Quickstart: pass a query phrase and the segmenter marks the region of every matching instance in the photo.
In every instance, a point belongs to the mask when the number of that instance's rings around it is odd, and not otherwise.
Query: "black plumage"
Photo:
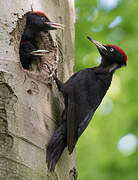
[[[90,37],[87,38],[94,43],[102,57],[101,63],[99,66],[82,70],[78,72],[71,76],[67,82],[63,83],[60,81],[58,79],[55,75],[53,76],[59,89],[62,93],[64,98],[65,108],[62,114],[62,120],[61,124],[57,130],[56,130],[51,138],[47,147],[47,156],[46,161],[48,165],[48,169],[54,172],[55,166],[63,151],[65,147],[67,147],[70,155],[72,153],[78,139],[81,135],[88,125],[95,112],[97,108],[100,104],[108,89],[111,83],[113,74],[115,70],[123,66],[126,66],[127,61],[127,57],[123,50],[119,47],[112,45],[105,46]]]
[[[38,11],[32,11],[27,13],[26,21],[26,25],[21,39],[19,50],[20,60],[23,68],[29,70],[32,63],[33,59],[39,56],[39,57],[46,54],[48,52],[45,50],[38,50],[38,47],[36,47],[35,39],[38,34],[42,31],[42,32],[46,32],[50,30],[63,29],[63,25],[61,24],[51,22],[47,16],[42,12]]]

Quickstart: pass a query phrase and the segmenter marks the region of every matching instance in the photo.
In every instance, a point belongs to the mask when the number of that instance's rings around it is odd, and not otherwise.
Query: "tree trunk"
[[[55,172],[51,173],[47,170],[46,159],[46,147],[51,136],[61,121],[61,114],[64,106],[62,96],[58,91],[55,83],[51,80],[46,79],[45,82],[36,80],[28,76],[22,69],[19,57],[19,45],[22,33],[25,25],[26,13],[31,10],[31,5],[36,12],[36,10],[44,12],[52,21],[64,24],[65,26],[65,30],[50,31],[45,38],[49,38],[42,43],[50,42],[44,46],[50,49],[51,45],[55,56],[56,68],[58,77],[61,81],[65,81],[73,73],[74,59],[74,7],[73,0],[19,0],[21,1],[13,0],[1,0],[0,3],[0,180],[71,180],[76,179],[75,151],[72,155],[68,155],[68,151],[65,149],[56,167]],[[54,57],[50,54],[52,61]],[[45,36],[43,33],[41,37]]]

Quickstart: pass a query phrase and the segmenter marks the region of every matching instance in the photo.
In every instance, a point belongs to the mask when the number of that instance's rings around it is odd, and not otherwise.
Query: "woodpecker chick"
[[[48,167],[49,171],[54,171],[55,166],[63,151],[65,147],[67,147],[70,155],[72,153],[75,146],[79,138],[88,125],[94,114],[96,110],[100,104],[108,89],[111,83],[113,74],[117,69],[127,65],[127,56],[124,51],[120,48],[114,45],[104,45],[97,41],[89,37],[87,38],[94,44],[95,44],[102,58],[101,64],[96,67],[91,68],[87,68],[78,72],[73,75],[64,83],[58,80],[58,79],[54,74],[53,78],[54,78],[58,88],[62,93],[64,98],[65,108],[62,114],[62,119],[61,124],[57,130],[55,131],[48,144],[47,149],[47,155],[46,160]]]
[[[50,21],[48,17],[42,12],[38,11],[32,11],[27,13],[26,22],[26,26],[23,34],[21,39],[19,51],[21,64],[22,64],[23,69],[28,70],[29,70],[31,65],[32,65],[32,61],[37,57],[42,58],[40,57],[44,55],[49,52],[46,50],[38,50],[38,49],[35,44],[35,39],[37,35],[41,32],[46,32],[50,30],[64,29],[63,28],[65,27],[61,24],[55,23]]]

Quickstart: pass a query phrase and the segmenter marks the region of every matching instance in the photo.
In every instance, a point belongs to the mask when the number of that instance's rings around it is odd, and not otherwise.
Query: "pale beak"
[[[53,28],[58,29],[64,29],[64,25],[58,23],[50,22],[46,22],[46,24]]]
[[[102,50],[106,50],[107,51],[106,47],[101,43],[92,38],[87,36],[87,37],[91,42],[95,44],[98,49],[102,51]]]
[[[37,51],[32,51],[30,54],[37,56],[44,56],[48,53],[50,52],[47,50],[35,50]]]

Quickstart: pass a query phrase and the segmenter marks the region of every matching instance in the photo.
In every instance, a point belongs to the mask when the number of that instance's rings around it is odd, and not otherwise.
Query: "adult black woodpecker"
[[[49,171],[54,171],[55,166],[63,151],[65,147],[67,147],[70,155],[72,153],[78,139],[81,135],[88,125],[94,114],[96,110],[100,104],[108,89],[110,85],[112,80],[113,74],[117,69],[127,65],[127,56],[121,48],[114,45],[104,45],[97,41],[89,37],[87,37],[91,42],[95,44],[102,58],[99,66],[91,68],[87,68],[78,72],[73,75],[64,83],[58,80],[58,78],[54,75],[53,77],[56,83],[58,88],[62,93],[64,98],[65,108],[62,114],[62,121],[58,129],[54,133],[49,142],[47,148],[47,155],[46,160],[48,167]]]
[[[36,37],[41,31],[46,32],[50,30],[64,29],[62,24],[55,23],[50,21],[48,17],[42,12],[38,11],[31,11],[27,13],[26,22],[26,26],[25,28],[21,39],[19,51],[20,59],[22,66],[24,69],[29,70],[32,63],[32,61],[35,57],[39,56],[40,57],[44,55],[49,51],[46,50],[38,50],[38,49],[35,44],[35,39]]]

